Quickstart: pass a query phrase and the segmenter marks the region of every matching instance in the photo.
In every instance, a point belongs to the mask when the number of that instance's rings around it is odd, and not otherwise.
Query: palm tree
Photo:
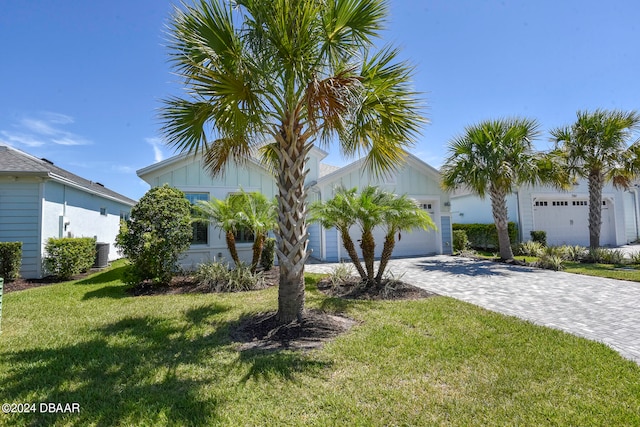
[[[268,232],[274,229],[277,225],[275,203],[271,201],[261,193],[255,192],[246,193],[242,190],[240,195],[242,200],[242,206],[239,213],[242,218],[242,223],[243,227],[251,231],[254,236],[254,242],[252,248],[252,256],[251,269],[254,273],[260,261],[266,237]]]
[[[401,231],[408,230],[421,229],[425,230],[437,228],[428,213],[419,206],[416,202],[405,195],[399,196],[392,195],[388,200],[384,214],[383,224],[386,228],[386,232],[380,262],[375,280],[377,287],[381,285],[383,276],[396,244],[395,236],[398,234],[400,239]]]
[[[552,181],[551,177],[542,171],[548,169],[549,161],[533,151],[532,140],[539,135],[538,124],[535,120],[515,118],[511,119],[488,120],[466,128],[464,134],[452,140],[448,148],[449,156],[441,169],[443,189],[452,190],[461,187],[467,188],[482,198],[488,193],[491,199],[492,211],[498,235],[500,257],[505,260],[514,259],[508,232],[508,215],[506,197],[522,184]]]
[[[336,190],[334,197],[324,202],[315,202],[310,207],[310,221],[319,223],[326,228],[336,227],[341,234],[342,242],[359,274],[363,282],[370,286],[380,285],[387,265],[395,246],[395,234],[403,230],[435,228],[430,216],[413,201],[405,196],[398,196],[392,193],[381,190],[374,186],[366,186],[359,195],[356,188],[348,190],[341,187]],[[376,226],[386,227],[385,240],[377,275],[374,268],[375,252],[375,241],[373,232]],[[362,266],[349,231],[355,225],[359,226],[361,234],[361,241],[362,257],[366,267]]]
[[[309,218],[310,222],[319,222],[325,228],[336,228],[340,234],[344,246],[352,262],[356,268],[362,280],[366,280],[367,275],[360,262],[355,245],[349,233],[350,229],[356,222],[356,196],[357,188],[353,188],[348,190],[343,187],[340,187],[335,190],[334,197],[324,202],[318,201],[311,204],[309,208]]]
[[[194,207],[194,220],[199,222],[210,223],[224,232],[226,243],[232,259],[237,266],[240,262],[236,246],[235,235],[243,220],[237,205],[229,198],[226,199],[213,199],[208,201],[200,200]]]
[[[177,73],[184,81],[186,98],[172,97],[165,100],[161,112],[164,134],[168,143],[181,151],[203,153],[206,166],[212,174],[222,173],[229,161],[243,162],[250,156],[255,145],[266,136],[275,141],[270,150],[276,157],[276,176],[278,208],[277,253],[280,269],[280,278],[277,319],[284,324],[304,316],[304,265],[307,259],[306,189],[307,157],[315,140],[327,144],[337,136],[341,152],[348,156],[365,153],[365,166],[377,175],[386,173],[403,159],[404,148],[411,145],[424,120],[420,114],[421,104],[409,86],[413,69],[408,64],[396,61],[398,50],[386,47],[369,56],[387,14],[387,0],[232,0],[201,0],[195,5],[176,9],[169,27],[170,36],[169,49]]]
[[[569,172],[575,177],[588,178],[589,202],[589,224],[590,248],[599,248],[602,211],[602,191],[605,184],[610,181],[618,188],[628,188],[633,178],[638,173],[640,148],[638,140],[630,146],[626,145],[640,124],[640,117],[637,112],[610,111],[598,109],[592,112],[578,111],[576,122],[570,126],[554,129],[550,132],[556,142],[556,149],[563,157]]]

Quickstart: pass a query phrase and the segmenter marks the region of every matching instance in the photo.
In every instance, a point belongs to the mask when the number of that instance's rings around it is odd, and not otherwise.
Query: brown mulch
[[[239,351],[253,350],[272,351],[285,349],[296,350],[309,350],[319,348],[326,342],[351,329],[358,322],[349,318],[332,314],[317,310],[306,310],[303,318],[287,324],[279,324],[275,312],[256,314],[242,319],[238,324],[231,328],[230,335],[233,341],[240,343]]]
[[[334,285],[329,278],[325,278],[318,282],[318,289],[325,294],[330,296],[347,299],[368,300],[413,300],[426,298],[436,295],[430,292],[407,283],[395,280],[383,280],[381,287],[368,287],[363,285],[360,277],[354,276]]]

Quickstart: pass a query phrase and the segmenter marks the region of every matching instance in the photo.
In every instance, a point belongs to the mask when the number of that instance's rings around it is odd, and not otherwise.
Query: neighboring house
[[[531,240],[530,234],[531,230],[541,230],[546,232],[547,244],[552,245],[574,245],[589,246],[588,212],[589,194],[586,180],[582,180],[569,191],[560,191],[544,186],[523,186],[507,198],[509,220],[518,224],[520,241]],[[639,236],[639,227],[638,190],[635,186],[629,190],[619,190],[609,184],[604,187],[602,197],[602,220],[600,240],[601,246],[617,246],[636,241]],[[453,223],[494,223],[489,196],[483,200],[472,194],[463,191],[451,196]]]
[[[95,237],[99,243],[109,243],[109,261],[118,258],[114,244],[119,228],[120,219],[128,216],[135,201],[106,188],[102,184],[84,179],[56,166],[49,160],[37,158],[19,150],[8,146],[0,146],[0,241],[23,241],[23,252],[21,272],[22,278],[40,278],[46,274],[42,264],[47,240],[52,237]]]
[[[439,172],[409,153],[406,164],[394,175],[377,181],[361,169],[361,160],[340,168],[321,163],[328,153],[314,146],[309,155],[307,182],[309,190],[308,202],[331,199],[335,187],[342,185],[348,188],[356,187],[361,188],[369,184],[400,194],[406,194],[415,199],[430,213],[439,229],[426,231],[403,232],[394,252],[394,256],[414,256],[432,254],[451,253],[451,224],[449,210],[449,196],[440,189]],[[241,189],[248,192],[258,191],[271,199],[276,195],[277,189],[273,175],[257,161],[249,160],[243,165],[230,164],[222,176],[212,178],[205,169],[200,155],[183,153],[137,171],[138,176],[153,187],[167,184],[183,191],[193,204],[198,200],[223,199]],[[182,265],[189,268],[203,262],[222,259],[230,259],[223,234],[212,226],[202,228],[196,225],[193,242]],[[320,260],[335,261],[348,258],[335,229],[326,230],[317,224],[309,224],[309,248],[312,257]],[[242,232],[237,234],[238,254],[244,260],[250,260],[252,240],[244,240]],[[381,253],[383,239],[379,230],[377,235],[377,255]]]

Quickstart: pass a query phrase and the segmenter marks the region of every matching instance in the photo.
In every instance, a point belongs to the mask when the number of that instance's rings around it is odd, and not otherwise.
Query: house
[[[362,169],[362,159],[340,168],[322,163],[328,153],[314,146],[309,155],[308,166],[309,172],[306,178],[308,189],[308,202],[331,199],[337,186],[361,188],[369,184],[400,194],[405,194],[417,200],[423,208],[429,211],[438,229],[426,231],[403,232],[394,252],[394,256],[414,256],[432,254],[451,253],[451,221],[449,211],[449,196],[440,189],[440,176],[438,171],[411,154],[407,154],[407,161],[394,175],[379,179],[375,179]],[[214,178],[204,169],[201,155],[183,153],[136,171],[139,177],[154,187],[166,184],[181,189],[193,204],[198,200],[223,199],[241,189],[248,192],[259,192],[270,198],[276,196],[277,188],[273,174],[257,161],[252,159],[241,165],[230,164],[223,175]],[[189,268],[203,262],[222,259],[230,259],[223,235],[219,230],[211,226],[194,233],[194,240],[183,261],[183,266]],[[318,224],[309,224],[309,248],[312,258],[325,261],[336,261],[347,258],[341,243],[339,233],[334,229],[325,230]],[[250,261],[252,240],[245,240],[242,235],[237,235],[237,249],[241,259]],[[382,230],[376,231],[378,257],[382,248]],[[354,240],[358,239],[358,231],[354,229]]]
[[[45,273],[42,264],[47,240],[52,237],[95,237],[99,243],[108,243],[108,259],[112,260],[118,257],[114,244],[119,228],[120,219],[128,216],[135,201],[106,188],[102,184],[82,178],[54,165],[50,160],[38,158],[9,146],[0,146],[0,241],[21,241],[23,253],[20,275],[24,278],[41,278]]]
[[[588,222],[589,200],[588,184],[586,180],[581,180],[568,191],[559,191],[549,186],[522,186],[507,198],[509,220],[518,224],[520,241],[530,240],[530,231],[535,230],[546,231],[547,245],[574,245],[589,246],[589,235]],[[630,190],[615,189],[611,183],[604,187],[602,195],[602,219],[600,239],[601,246],[617,246],[636,241],[639,237],[638,188],[633,186]],[[489,197],[483,200],[467,191],[461,191],[451,196],[452,216],[453,223],[494,223]]]

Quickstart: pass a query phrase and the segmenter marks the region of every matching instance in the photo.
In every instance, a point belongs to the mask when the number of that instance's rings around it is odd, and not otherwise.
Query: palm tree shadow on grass
[[[65,414],[50,414],[42,413],[22,414],[27,425],[48,425],[58,422],[74,425],[110,425],[170,421],[178,425],[210,425],[220,420],[219,396],[207,396],[202,391],[218,381],[219,377],[239,368],[248,370],[241,381],[252,379],[267,381],[278,378],[294,381],[297,373],[318,372],[330,364],[313,360],[309,355],[287,351],[241,351],[238,358],[234,358],[225,369],[209,369],[211,353],[233,351],[230,334],[239,322],[216,321],[216,316],[229,309],[216,303],[191,309],[184,313],[187,326],[176,326],[172,319],[150,316],[127,317],[93,330],[92,338],[80,343],[51,348],[40,348],[18,351],[5,350],[0,355],[14,370],[4,376],[6,380],[0,390],[0,401],[30,401],[80,404],[81,413]],[[209,374],[201,375],[188,373],[192,368]],[[200,328],[195,338],[192,329],[195,325]]]

